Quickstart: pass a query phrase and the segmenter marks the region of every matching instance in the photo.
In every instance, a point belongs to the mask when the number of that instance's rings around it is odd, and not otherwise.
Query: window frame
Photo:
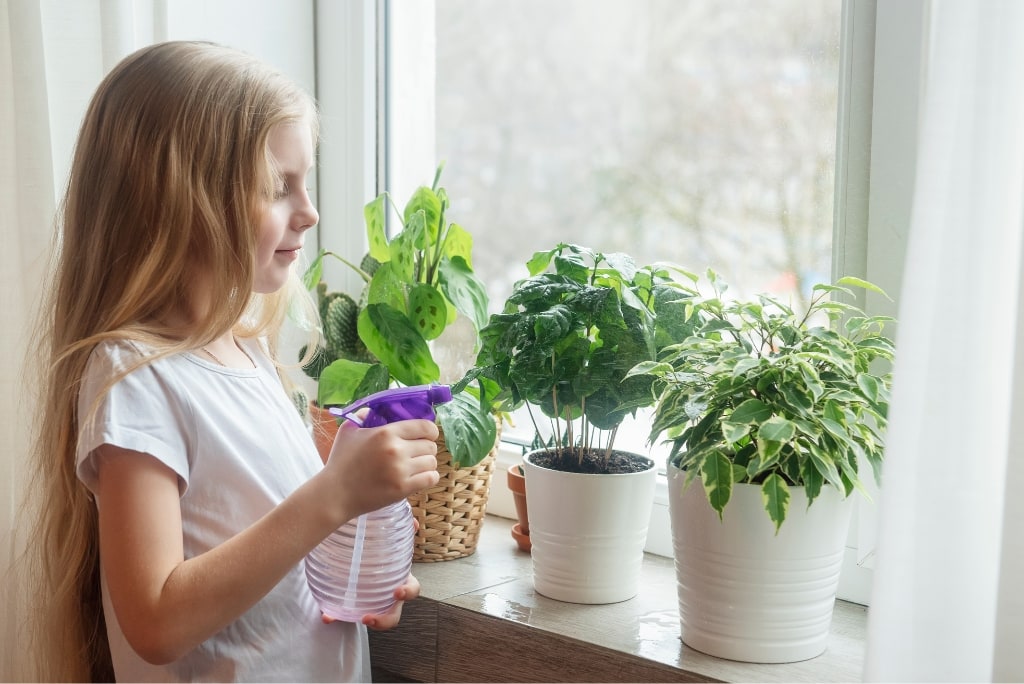
[[[892,299],[860,292],[857,303],[870,315],[897,317],[916,176],[919,112],[923,97],[930,0],[844,0],[844,21],[849,20],[849,49],[842,59],[845,81],[841,88],[836,207],[833,255],[833,276],[860,275],[883,288]],[[878,526],[878,501],[882,494],[872,478],[864,479],[872,500],[857,499],[840,584],[840,597],[869,604]]]
[[[361,254],[367,250],[362,208],[384,185],[381,174],[387,166],[379,157],[384,146],[380,139],[384,133],[379,114],[385,105],[382,88],[386,80],[380,72],[386,42],[381,14],[385,8],[376,0],[316,0],[314,4],[315,90],[321,116],[321,138],[318,149],[316,184],[316,200],[321,219],[315,232],[316,249],[324,248],[342,255]],[[358,291],[362,285],[357,274],[331,258],[324,261],[324,278],[341,291]],[[312,255],[315,249],[306,249]]]

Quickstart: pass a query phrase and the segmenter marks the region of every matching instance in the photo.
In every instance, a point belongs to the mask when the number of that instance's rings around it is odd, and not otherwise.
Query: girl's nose
[[[297,208],[295,215],[296,217],[297,228],[304,231],[309,229],[316,225],[319,219],[319,215],[307,190],[303,194],[301,206]]]

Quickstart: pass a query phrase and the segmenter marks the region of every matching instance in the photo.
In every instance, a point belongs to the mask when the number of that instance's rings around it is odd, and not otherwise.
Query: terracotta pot
[[[515,464],[507,468],[507,480],[508,486],[513,495],[518,521],[512,528],[512,535],[521,550],[530,552],[531,546],[529,535],[529,526],[525,484],[525,477],[521,470],[521,465]]]
[[[309,412],[314,442],[323,462],[327,462],[334,440],[339,428],[337,418],[327,410],[319,407],[311,400],[309,406]]]

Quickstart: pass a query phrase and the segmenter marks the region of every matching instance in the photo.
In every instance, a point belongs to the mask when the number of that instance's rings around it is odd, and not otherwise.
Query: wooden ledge
[[[533,590],[531,556],[518,550],[510,532],[513,521],[488,515],[476,552],[465,558],[443,562],[414,564],[413,572],[422,584],[421,598],[406,605],[400,627],[388,632],[371,632],[370,641],[375,682],[652,682],[667,681],[820,682],[859,681],[862,677],[866,607],[837,600],[828,650],[819,657],[802,662],[772,665],[744,663],[713,658],[687,647],[679,638],[673,560],[649,554],[645,557],[640,595],[622,603],[595,606],[566,603],[542,597]]]

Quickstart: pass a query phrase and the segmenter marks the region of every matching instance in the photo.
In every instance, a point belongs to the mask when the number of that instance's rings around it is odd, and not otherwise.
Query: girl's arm
[[[204,554],[184,560],[177,474],[154,458],[108,444],[97,449],[100,553],[111,601],[127,641],[143,660],[156,664],[171,663],[239,617],[265,595],[322,540],[347,520],[436,484],[436,426],[428,421],[403,421],[371,430],[343,424],[326,467],[253,525]]]

